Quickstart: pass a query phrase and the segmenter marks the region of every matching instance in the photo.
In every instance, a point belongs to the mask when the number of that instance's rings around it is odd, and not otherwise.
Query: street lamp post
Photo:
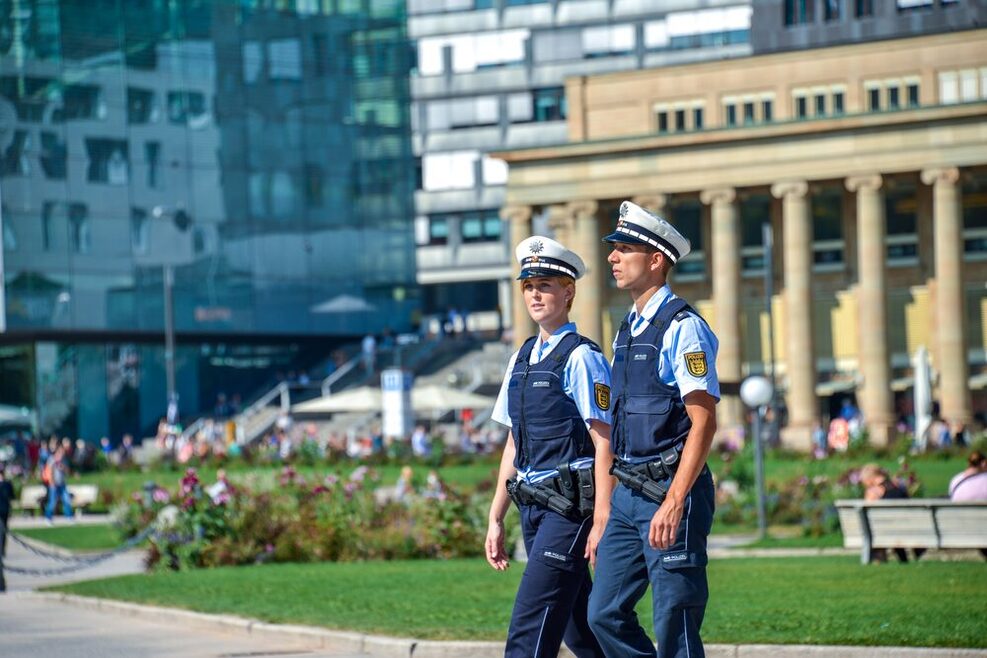
[[[755,483],[757,499],[758,533],[761,540],[767,536],[767,530],[763,451],[762,432],[762,415],[773,396],[773,386],[768,378],[761,376],[750,376],[741,383],[740,395],[743,402],[754,411],[752,426],[752,439],[754,447],[755,471]]]
[[[167,418],[170,425],[178,422],[178,402],[175,378],[175,347],[174,324],[173,295],[173,267],[166,263],[163,267],[163,289],[165,344],[165,362],[167,397]]]
[[[178,423],[178,396],[176,388],[175,365],[175,335],[173,297],[174,278],[173,265],[166,261],[162,266],[165,346],[165,364],[167,395],[166,415],[168,423],[173,424]],[[181,209],[177,210],[159,205],[152,209],[152,216],[157,219],[171,219],[177,229],[184,232],[188,229],[190,219],[187,213]]]

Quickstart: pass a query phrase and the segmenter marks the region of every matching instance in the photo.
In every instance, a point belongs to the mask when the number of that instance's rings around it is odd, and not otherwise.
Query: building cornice
[[[522,149],[490,152],[490,157],[499,158],[513,165],[574,158],[582,158],[709,146],[718,146],[796,137],[821,136],[838,132],[900,128],[915,124],[927,124],[976,118],[983,119],[987,114],[987,101],[925,107],[896,111],[858,114],[819,119],[780,122],[694,132],[659,135],[653,134],[602,140],[578,142]]]

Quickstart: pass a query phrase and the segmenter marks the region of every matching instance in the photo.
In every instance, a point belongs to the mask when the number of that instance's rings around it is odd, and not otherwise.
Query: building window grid
[[[702,130],[704,126],[704,103],[697,101],[688,101],[669,104],[654,105],[653,114],[655,118],[655,129],[660,134],[668,134]]]
[[[864,82],[864,87],[867,112],[893,111],[920,106],[920,83],[919,78],[910,76],[905,78],[892,78],[881,80],[869,80]]]

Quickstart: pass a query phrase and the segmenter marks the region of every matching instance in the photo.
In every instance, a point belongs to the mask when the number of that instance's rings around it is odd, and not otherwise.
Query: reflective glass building
[[[0,336],[0,403],[37,407],[42,429],[95,439],[101,435],[148,431],[164,410],[163,334],[165,270],[174,271],[174,318],[178,341],[178,386],[183,414],[211,407],[218,392],[248,396],[278,371],[312,366],[338,342],[372,331],[407,329],[418,306],[412,226],[415,170],[410,147],[408,74],[410,65],[403,3],[395,0],[0,0],[0,200],[2,204],[4,298],[0,310],[7,329]]]

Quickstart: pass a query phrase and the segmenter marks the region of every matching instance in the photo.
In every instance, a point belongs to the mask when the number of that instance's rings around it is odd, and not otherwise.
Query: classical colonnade
[[[885,177],[877,172],[845,178],[845,188],[856,196],[857,292],[859,335],[857,398],[873,442],[881,445],[889,440],[894,420],[888,335],[885,194]],[[812,312],[813,231],[808,180],[783,180],[771,185],[772,196],[781,200],[783,228],[783,285],[789,427],[803,448],[819,415],[815,389],[817,379]],[[935,296],[937,365],[941,414],[948,421],[970,422],[971,410],[964,329],[963,268],[963,223],[959,169],[955,166],[921,170],[920,181],[933,187],[933,219],[936,292]],[[700,201],[709,207],[711,233],[709,244],[715,331],[719,340],[718,373],[722,382],[738,383],[742,377],[741,306],[741,233],[737,188],[725,187],[699,191]],[[609,271],[606,246],[600,242],[601,228],[613,225],[614,217],[600,216],[601,203],[595,200],[580,200],[547,206],[549,226],[561,241],[581,255],[587,265],[587,273],[579,286],[572,313],[582,333],[602,343],[613,339],[603,335],[604,292]],[[533,207],[515,205],[502,208],[501,217],[509,222],[512,246],[532,233]],[[520,295],[513,294],[512,313],[516,341],[534,332]],[[720,426],[725,427],[743,422],[739,399],[729,396],[720,403]],[[652,193],[632,198],[637,204],[664,215],[671,195]]]

